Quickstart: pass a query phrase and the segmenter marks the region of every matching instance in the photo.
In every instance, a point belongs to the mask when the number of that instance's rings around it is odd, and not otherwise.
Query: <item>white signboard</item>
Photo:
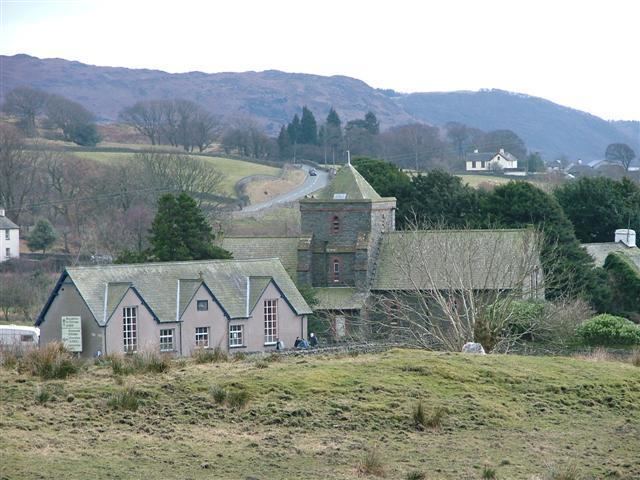
[[[61,338],[63,343],[68,350],[72,352],[82,352],[82,341],[81,316],[63,316],[61,319],[61,325],[62,331]]]

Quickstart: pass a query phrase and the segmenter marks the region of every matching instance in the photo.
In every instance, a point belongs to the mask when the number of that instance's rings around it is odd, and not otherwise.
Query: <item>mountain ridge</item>
[[[468,90],[449,92],[399,92],[392,89],[377,89],[359,79],[342,75],[325,76],[314,74],[286,72],[274,69],[259,71],[208,73],[199,71],[173,73],[155,69],[100,66],[60,58],[42,59],[25,54],[0,55],[0,100],[14,87],[25,85],[62,95],[79,102],[95,113],[99,121],[107,122],[116,121],[120,110],[140,100],[185,97],[228,119],[235,117],[253,117],[269,134],[274,134],[306,105],[313,111],[320,124],[332,106],[336,109],[344,122],[361,117],[369,110],[374,111],[384,129],[417,121],[440,126],[450,121],[458,121],[482,130],[511,129],[525,141],[530,150],[540,151],[548,159],[563,154],[575,159],[592,160],[602,158],[607,145],[616,142],[628,143],[638,152],[640,145],[640,121],[608,121],[589,113],[526,94],[496,89]]]

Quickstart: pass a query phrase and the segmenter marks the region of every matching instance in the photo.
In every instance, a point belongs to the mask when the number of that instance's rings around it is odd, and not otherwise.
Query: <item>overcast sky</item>
[[[169,1],[99,0],[1,0],[0,54],[25,53],[44,58],[58,57],[97,65],[152,68],[172,72],[199,71],[210,72],[277,69],[286,71],[330,75],[339,74],[359,78],[374,87],[395,89],[403,92],[469,90],[496,88],[538,96],[610,119],[640,119],[640,0],[510,0],[452,0],[320,1],[178,0]]]

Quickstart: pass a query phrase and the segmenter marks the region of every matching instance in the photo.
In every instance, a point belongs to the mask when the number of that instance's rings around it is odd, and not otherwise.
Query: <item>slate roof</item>
[[[601,267],[603,266],[608,255],[614,252],[620,252],[628,256],[640,269],[640,248],[636,247],[629,247],[621,243],[607,242],[605,243],[596,243],[582,244],[582,245],[594,260],[596,266]]]
[[[258,260],[221,260],[155,263],[128,265],[113,265],[69,268],[63,273],[70,277],[99,324],[103,326],[129,287],[134,288],[160,322],[172,322],[176,320],[176,300],[180,302],[178,309],[182,312],[197,289],[203,284],[207,286],[231,318],[245,318],[247,301],[247,278],[250,278],[250,286],[264,291],[266,279],[273,280],[295,312],[300,315],[308,314],[312,312],[277,258]],[[52,297],[39,316],[38,323],[42,321]],[[107,295],[107,315],[104,314],[105,294]],[[254,298],[255,292],[249,291],[250,299]],[[178,281],[181,289],[178,296]]]
[[[536,252],[536,235],[533,229],[514,229],[510,230],[437,230],[394,232],[387,232],[383,234],[380,253],[371,290],[396,290],[473,288],[474,289],[508,289],[516,287],[523,279],[526,265],[539,265],[539,258]]]
[[[297,254],[300,237],[224,237],[221,243],[221,247],[233,254],[233,258],[239,260],[254,259],[271,258],[278,257],[285,269],[294,280],[297,276],[298,258]]]
[[[356,169],[353,165],[349,164],[342,167],[337,173],[328,186],[321,190],[314,198],[322,200],[366,200],[379,201],[383,199]],[[346,194],[342,199],[341,194]]]
[[[315,310],[358,310],[362,309],[366,300],[366,293],[357,291],[354,287],[322,287],[313,289],[318,302],[314,307]]]
[[[470,153],[466,155],[466,161],[483,161],[487,162],[493,159],[495,156],[500,155],[508,161],[518,161],[518,158],[512,154],[506,151],[502,152],[486,152]]]
[[[0,230],[2,230],[19,229],[18,225],[11,221],[8,217],[4,216],[0,216]]]
[[[493,157],[497,155],[497,153],[487,152],[481,152],[477,153],[470,153],[466,155],[466,160],[469,161],[483,161],[487,162],[491,160]]]

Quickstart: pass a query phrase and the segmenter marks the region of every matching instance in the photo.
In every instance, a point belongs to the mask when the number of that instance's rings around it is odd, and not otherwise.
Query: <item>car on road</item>
[[[309,171],[309,175],[312,176],[317,176],[317,171],[314,169],[312,169]]]

